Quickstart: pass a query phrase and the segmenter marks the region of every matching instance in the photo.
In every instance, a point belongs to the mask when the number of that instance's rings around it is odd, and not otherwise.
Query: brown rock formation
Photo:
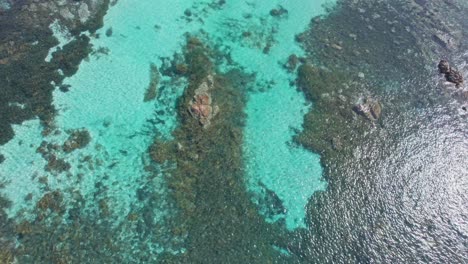
[[[212,100],[211,95],[209,91],[213,88],[214,80],[212,75],[208,75],[205,81],[201,83],[199,87],[195,91],[195,95],[191,101],[188,109],[191,115],[199,121],[203,128],[207,128],[211,124],[211,120],[217,113],[219,109],[218,106],[212,106]]]

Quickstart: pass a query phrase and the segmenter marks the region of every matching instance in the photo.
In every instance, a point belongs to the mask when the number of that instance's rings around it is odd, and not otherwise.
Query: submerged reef
[[[439,73],[444,74],[445,78],[448,82],[455,83],[456,87],[460,87],[463,83],[463,78],[462,74],[458,71],[452,68],[446,60],[441,60],[438,65]]]
[[[160,74],[158,69],[156,65],[151,63],[150,68],[150,82],[144,96],[144,100],[142,101],[146,102],[154,100],[157,96],[157,92],[158,86],[160,79]]]
[[[203,263],[207,261],[214,263],[227,263],[278,262],[284,258],[274,249],[273,245],[284,247],[285,240],[280,238],[284,232],[279,225],[267,224],[258,212],[245,187],[243,172],[242,145],[242,129],[245,117],[243,110],[245,103],[246,85],[250,77],[237,70],[230,71],[224,74],[217,71],[213,60],[213,52],[198,40],[190,38],[184,53],[189,83],[183,95],[178,102],[178,115],[181,125],[173,132],[174,140],[169,142],[156,141],[150,149],[153,159],[158,162],[165,161],[176,164],[167,177],[168,185],[180,211],[174,223],[173,235],[186,237],[185,253],[177,255],[165,254],[160,263]],[[211,103],[219,106],[220,111],[210,122],[210,126],[200,124],[203,117],[193,110],[193,106],[210,105]],[[198,98],[201,94],[205,98]]]
[[[26,120],[38,117],[46,127],[51,125],[55,111],[52,102],[52,92],[56,85],[60,85],[64,77],[72,75],[76,71],[81,60],[87,56],[91,50],[89,46],[89,37],[80,34],[88,30],[93,32],[102,26],[102,20],[108,8],[109,0],[61,1],[40,1],[27,0],[25,1],[12,1],[9,9],[1,11],[0,20],[0,73],[0,85],[2,89],[0,99],[0,144],[4,144],[13,137],[13,131],[10,124],[19,124]],[[55,20],[61,27],[67,29],[75,39],[54,54],[50,62],[45,60],[50,49],[57,44],[50,26]],[[60,69],[64,75],[60,74]]]
[[[81,130],[77,130],[69,131],[69,137],[64,143],[62,147],[64,152],[71,152],[77,149],[79,149],[83,148],[87,146],[91,140],[91,137],[89,133],[86,129],[79,129]]]

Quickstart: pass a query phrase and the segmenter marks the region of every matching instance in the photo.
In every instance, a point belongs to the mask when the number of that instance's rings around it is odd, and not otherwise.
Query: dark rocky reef
[[[50,83],[52,82],[59,86],[64,77],[57,71],[61,69],[65,76],[69,76],[75,73],[81,60],[87,56],[91,50],[89,46],[89,39],[85,36],[80,36],[81,32],[88,30],[93,32],[102,26],[102,19],[106,12],[109,4],[109,0],[59,1],[48,1],[26,0],[22,1],[12,1],[9,9],[1,11],[0,20],[0,74],[0,83],[1,89],[0,98],[0,144],[4,144],[13,137],[13,131],[10,124],[17,124],[38,116],[45,127],[51,126],[55,110],[51,103],[52,99],[52,92],[55,87]],[[54,54],[50,62],[45,61],[49,49],[55,46],[57,42],[48,26],[55,20],[67,28],[76,39]]]
[[[362,0],[352,1],[344,0],[338,2],[336,7],[327,16],[314,18],[311,24],[314,30],[307,31],[297,36],[297,40],[302,43],[309,53],[309,58],[319,64],[325,61],[329,64],[347,70],[351,68],[356,71],[364,74],[369,70],[378,73],[380,80],[374,81],[384,81],[384,78],[395,80],[404,79],[415,69],[428,67],[427,61],[438,60],[441,54],[445,54],[459,50],[462,44],[463,32],[463,18],[460,11],[464,7],[453,0],[445,1],[425,1],[424,5],[416,1],[402,0],[390,1],[376,1]],[[431,39],[432,35],[443,34],[449,38],[447,45],[442,45]],[[369,79],[374,75],[367,74]],[[392,56],[387,55],[392,52]]]
[[[441,60],[438,65],[439,73],[444,74],[445,78],[448,82],[455,83],[456,87],[460,87],[463,83],[463,77],[461,73],[450,66],[448,61],[444,60]]]
[[[89,133],[86,129],[79,129],[77,130],[69,131],[69,137],[64,143],[62,147],[64,152],[69,153],[69,152],[73,152],[74,150],[83,148],[87,146],[91,140],[91,137]]]
[[[455,262],[463,262],[463,247],[455,247],[453,252],[447,254],[447,248],[464,239],[439,219],[420,212],[422,206],[432,207],[432,197],[419,198],[428,190],[409,190],[405,187],[410,179],[417,178],[418,183],[439,178],[444,169],[431,166],[430,162],[415,169],[406,170],[401,168],[416,166],[407,159],[442,135],[432,135],[430,140],[413,143],[409,152],[408,138],[419,138],[422,128],[432,132],[437,115],[448,117],[454,130],[461,131],[461,122],[449,103],[452,99],[434,85],[434,64],[441,56],[448,57],[466,47],[467,40],[462,33],[466,22],[462,14],[466,13],[466,7],[455,1],[337,1],[339,2],[327,16],[314,19],[309,30],[297,37],[308,53],[306,63],[298,67],[298,85],[308,100],[314,104],[304,121],[304,130],[296,136],[295,140],[307,148],[320,154],[325,176],[329,184],[327,191],[315,193],[308,205],[307,212],[308,231],[298,231],[297,237],[302,237],[288,245],[291,253],[301,256],[302,263],[441,262],[450,259]],[[425,239],[412,234],[429,234],[437,241],[431,249],[421,247]],[[434,229],[427,228],[428,222],[437,224]],[[430,156],[432,152],[428,151],[423,155]]]
[[[38,117],[44,127],[44,135],[52,131],[55,112],[52,102],[52,92],[55,87],[51,82],[60,85],[64,77],[75,73],[79,64],[90,52],[89,38],[80,33],[84,31],[94,32],[102,26],[102,20],[108,8],[109,0],[53,1],[29,0],[8,1],[9,8],[0,8],[0,88],[0,145],[7,142],[14,136],[11,124],[20,124],[24,121]],[[62,242],[69,231],[60,226],[61,232],[56,232],[63,221],[64,210],[61,204],[61,194],[50,190],[45,186],[46,195],[37,203],[37,219],[30,223],[15,223],[7,217],[3,209],[9,207],[9,203],[0,196],[0,263],[9,263],[13,260],[20,263],[71,263],[71,252],[53,247]],[[59,152],[62,146],[49,144],[45,141],[37,151],[49,161],[45,169],[57,173],[69,171],[70,165],[54,153]],[[49,27],[55,21],[68,28],[75,39],[53,54],[50,62],[45,61],[50,48],[58,44]],[[80,137],[72,139],[64,148],[68,150],[83,146],[85,140],[74,141]],[[46,183],[46,178],[40,177],[38,181]],[[89,227],[93,226],[96,221],[89,221]],[[10,246],[19,242],[21,246]],[[63,90],[69,89],[63,86]],[[92,248],[98,248],[95,244]]]
[[[156,65],[152,63],[150,66],[150,82],[144,96],[144,100],[142,101],[146,102],[154,100],[157,96],[157,91],[159,83],[160,78],[160,74],[158,69]]]
[[[371,85],[362,80],[357,80],[349,73],[342,72],[337,69],[333,70],[329,70],[308,64],[303,64],[298,69],[298,86],[304,93],[307,99],[315,103],[312,110],[306,114],[304,124],[304,131],[297,136],[296,140],[301,144],[314,151],[324,155],[329,152],[337,154],[345,152],[344,147],[352,145],[356,136],[364,134],[372,128],[372,122],[367,122],[374,119],[368,110],[367,112],[371,118],[356,118],[362,113],[356,113],[354,110],[361,100],[361,95],[370,93]]]
[[[186,237],[185,253],[177,255],[167,254],[162,257],[161,263],[203,263],[207,261],[211,263],[250,263],[256,259],[262,262],[277,262],[285,259],[272,247],[275,243],[283,248],[286,240],[281,238],[284,233],[280,226],[267,224],[257,210],[246,190],[243,175],[242,142],[242,128],[244,124],[245,88],[250,77],[239,71],[233,71],[223,74],[217,72],[213,56],[214,52],[196,39],[189,39],[184,54],[189,84],[178,103],[178,115],[181,125],[173,132],[174,140],[169,142],[156,141],[149,151],[156,162],[166,161],[177,165],[170,171],[167,180],[179,212],[173,223],[173,235]],[[209,105],[214,103],[221,109],[208,126],[201,124],[200,116],[194,111],[193,106]]]

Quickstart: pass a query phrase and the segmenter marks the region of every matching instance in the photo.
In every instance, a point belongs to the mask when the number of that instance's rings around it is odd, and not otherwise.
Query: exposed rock
[[[375,120],[379,119],[381,115],[382,107],[380,103],[376,101],[375,101],[371,103],[371,109],[370,107],[371,113],[372,115]]]
[[[463,82],[463,77],[460,72],[457,71],[452,69],[450,72],[445,74],[445,77],[447,81],[452,83],[456,84],[456,87],[459,87]]]
[[[443,60],[441,60],[438,65],[439,72],[445,74],[450,72],[451,71],[450,66],[448,62],[449,61]]]
[[[380,118],[382,109],[381,103],[376,100],[369,97],[363,100],[365,102],[355,105],[353,109],[356,113],[363,116],[372,121],[375,121]]]
[[[218,106],[212,106],[212,101],[211,94],[208,92],[213,88],[214,82],[213,75],[208,75],[205,81],[201,83],[199,87],[195,90],[195,94],[193,98],[190,103],[189,110],[190,114],[199,121],[203,128],[207,128],[211,123],[211,119],[217,114],[218,110]]]
[[[463,77],[460,72],[450,67],[449,62],[445,60],[441,60],[438,65],[439,73],[443,74],[445,75],[445,79],[449,82],[456,84],[456,87],[459,87],[463,82]]]

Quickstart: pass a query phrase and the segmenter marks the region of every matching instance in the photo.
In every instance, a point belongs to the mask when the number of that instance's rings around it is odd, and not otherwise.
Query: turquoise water
[[[81,63],[78,71],[53,92],[53,104],[58,111],[50,130],[36,118],[14,126],[15,138],[0,147],[0,205],[10,219],[0,210],[0,260],[16,258],[18,263],[85,263],[98,262],[133,263],[236,263],[389,263],[466,263],[468,231],[466,205],[468,200],[467,141],[467,67],[466,5],[460,1],[340,1],[335,9],[308,26],[311,18],[325,13],[325,7],[335,7],[335,1],[294,0],[209,0],[141,1],[119,0],[109,10],[97,34],[85,33],[91,40],[94,51]],[[5,55],[25,50],[9,49],[11,42],[0,46],[0,63],[12,63],[3,72],[18,71],[19,85],[10,85],[10,75],[0,79],[7,85],[6,102],[13,106],[7,117],[0,114],[5,123],[18,121],[11,113],[23,115],[42,97],[46,108],[49,94],[31,97],[20,88],[23,83],[33,83],[38,75],[52,78],[46,70],[56,68],[52,54],[74,40],[68,29],[50,18],[50,27],[59,44],[47,53],[41,40],[48,34],[38,32],[38,41],[32,42],[31,65],[40,55],[49,62],[27,74],[29,63]],[[215,81],[209,92],[219,111],[208,129],[201,128],[177,101],[182,98],[185,104],[203,76],[190,75],[206,54],[217,68],[211,72]],[[465,83],[457,88],[437,72],[437,64],[442,57],[465,77]],[[376,120],[369,120],[352,110],[367,97],[380,103],[383,114]],[[292,54],[306,59],[310,72],[300,76],[284,65]],[[66,150],[69,137],[77,133],[89,134],[89,144],[70,152]],[[10,9],[4,19],[14,18],[23,2],[0,1],[0,10]],[[25,25],[10,23],[0,37],[13,40]],[[295,85],[296,77],[316,78],[301,86],[315,102],[310,105]],[[155,99],[147,100],[148,88],[154,82],[154,66],[160,71]],[[175,73],[168,63],[182,61],[190,66],[188,74]],[[208,47],[203,48],[192,39],[186,47],[188,35],[195,36]],[[295,41],[295,35],[300,32],[306,52]],[[305,150],[295,142],[325,154],[321,156]],[[43,117],[50,112],[36,106]],[[26,31],[25,41],[36,40]],[[154,146],[163,146],[162,153],[156,153]],[[169,161],[162,164],[155,162],[167,157]]]
[[[304,115],[311,106],[306,104],[304,97],[291,83],[295,77],[294,73],[287,71],[283,66],[290,54],[302,55],[303,51],[294,41],[294,36],[306,28],[311,18],[324,12],[322,5],[333,2],[299,0],[286,3],[282,1],[230,1],[220,8],[209,1],[163,1],[145,0],[137,1],[121,0],[109,10],[104,20],[104,27],[98,33],[100,38],[91,38],[95,50],[106,50],[108,54],[96,53],[81,63],[79,70],[74,76],[65,79],[64,84],[70,85],[70,91],[65,93],[57,89],[54,93],[54,105],[59,110],[55,122],[55,130],[48,136],[41,135],[42,127],[37,119],[14,126],[16,137],[0,148],[6,159],[0,169],[1,181],[7,183],[1,191],[12,203],[8,215],[17,219],[34,219],[33,209],[45,190],[61,190],[66,204],[73,200],[75,193],[79,193],[88,201],[106,198],[116,227],[126,221],[126,217],[140,206],[136,194],[138,189],[148,181],[149,174],[144,168],[150,163],[146,150],[155,137],[171,139],[171,132],[176,127],[175,104],[187,84],[185,79],[161,78],[156,101],[142,102],[150,80],[149,70],[152,63],[161,68],[163,58],[170,58],[181,51],[187,32],[198,35],[203,31],[202,38],[231,56],[234,63],[246,72],[255,74],[256,80],[250,90],[246,112],[247,116],[244,144],[247,188],[253,193],[253,200],[269,222],[284,218],[288,229],[303,228],[306,202],[315,191],[326,189],[326,184],[321,178],[322,170],[319,163],[319,156],[294,145],[291,138],[301,129]],[[45,170],[46,162],[36,150],[44,142],[62,145],[73,130],[84,129],[90,133],[91,141],[87,146],[69,153],[57,150],[53,153],[70,164],[70,170],[63,172],[50,172]],[[282,213],[267,217],[261,201],[264,197],[266,188],[277,194],[285,209]],[[51,27],[60,43],[50,54],[71,40],[66,29],[54,23]],[[270,16],[269,11],[282,3],[289,13],[280,17]],[[155,221],[172,212],[162,203]],[[98,203],[88,203],[84,210],[91,212],[98,210]],[[153,180],[165,195],[163,177]],[[188,19],[182,14],[189,8],[194,15]],[[235,66],[223,65],[221,70],[226,71]],[[250,31],[249,37],[242,37],[242,31]],[[104,34],[112,27],[112,37]],[[270,47],[268,53],[263,52],[266,46]],[[156,245],[155,253],[162,252]]]
[[[238,1],[227,3],[225,8],[207,19],[204,28],[217,43],[230,52],[232,59],[242,67],[246,72],[256,74],[256,90],[267,90],[263,92],[252,92],[249,96],[246,111],[248,117],[245,132],[245,150],[249,188],[262,198],[263,186],[275,192],[282,202],[286,212],[269,218],[270,221],[285,218],[288,229],[304,227],[305,207],[308,200],[315,190],[323,190],[327,184],[321,180],[322,169],[319,163],[319,156],[292,144],[292,136],[302,128],[303,116],[309,109],[302,94],[296,91],[296,87],[290,84],[296,76],[283,68],[288,56],[294,54],[300,57],[304,53],[294,40],[295,35],[305,30],[311,18],[324,12],[323,5],[331,1],[291,1],[286,6],[288,13],[281,17],[274,17],[269,14],[270,10],[277,8],[280,2],[264,1],[247,2]],[[252,32],[249,37],[243,38],[240,33],[245,31]],[[268,53],[263,52],[266,42],[271,46]]]
[[[159,56],[168,57],[178,50],[183,40],[184,29],[171,20],[177,21],[168,10],[183,12],[186,6],[182,5],[167,4],[165,8],[151,1],[140,2],[137,6],[129,1],[122,1],[109,12],[105,19],[105,26],[113,28],[114,36],[93,39],[94,48],[104,47],[110,50],[107,56],[91,56],[90,60],[82,63],[77,73],[63,82],[71,86],[70,92],[63,93],[57,89],[54,95],[54,104],[59,111],[55,124],[59,134],[43,138],[49,142],[61,144],[67,139],[67,130],[84,128],[90,132],[92,140],[87,147],[69,154],[56,153],[71,164],[71,171],[57,175],[51,175],[43,170],[45,162],[35,151],[42,141],[38,121],[32,121],[22,126],[15,127],[16,138],[1,148],[5,153],[6,160],[2,168],[4,175],[30,174],[47,175],[50,188],[64,190],[72,186],[85,196],[92,196],[95,190],[95,183],[103,182],[108,190],[107,196],[111,198],[117,224],[128,213],[132,204],[136,203],[135,193],[147,174],[144,170],[147,149],[156,133],[170,137],[169,132],[175,127],[175,117],[173,113],[157,117],[166,121],[163,125],[153,127],[149,121],[155,117],[156,104],[163,100],[166,107],[174,108],[176,97],[183,92],[183,83],[177,84],[171,83],[171,87],[162,92],[157,102],[143,103],[144,94],[149,82],[150,63],[160,64]],[[3,190],[14,203],[10,213],[12,216],[22,208],[31,208],[39,197],[37,178],[26,177],[20,180],[15,177],[20,182],[11,184]],[[89,154],[96,165],[91,169],[80,168],[81,160]],[[29,155],[19,165],[17,157],[24,155],[25,150],[24,146],[28,146]],[[30,191],[36,193],[30,203],[25,204],[23,200]],[[80,173],[86,175],[80,181],[70,180],[69,174],[76,175]],[[54,29],[62,45],[66,43],[67,37]],[[156,30],[156,24],[174,25]],[[179,38],[167,37],[178,30]],[[24,166],[31,170],[25,173]],[[25,142],[19,145],[19,141]]]

